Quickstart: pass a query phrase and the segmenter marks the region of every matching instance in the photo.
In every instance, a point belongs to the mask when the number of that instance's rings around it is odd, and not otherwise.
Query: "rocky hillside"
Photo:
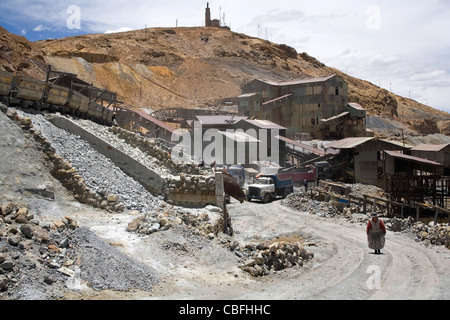
[[[97,86],[106,88],[119,94],[119,98],[128,108],[148,107],[155,109],[178,107],[193,108],[218,105],[226,101],[231,101],[241,93],[241,86],[255,78],[283,79],[317,77],[336,73],[343,77],[349,85],[350,100],[360,103],[370,114],[391,120],[399,120],[412,129],[424,134],[439,133],[450,134],[450,114],[429,107],[412,100],[397,96],[366,81],[351,77],[335,69],[326,66],[304,52],[300,54],[290,47],[222,29],[206,28],[197,28],[155,28],[112,34],[93,34],[54,40],[48,40],[30,43],[25,38],[10,34],[5,29],[0,29],[0,66],[7,70],[23,72],[34,75],[38,72],[43,77],[44,62],[51,64],[53,69],[75,73],[84,80]]]

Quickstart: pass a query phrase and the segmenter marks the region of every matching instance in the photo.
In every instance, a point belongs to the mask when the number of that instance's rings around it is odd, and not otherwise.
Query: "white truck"
[[[265,203],[267,203],[273,199],[279,197],[286,198],[288,194],[293,193],[293,183],[292,179],[283,180],[279,180],[277,175],[258,175],[257,178],[256,183],[248,186],[246,198],[247,197],[248,202],[254,199],[262,200]]]

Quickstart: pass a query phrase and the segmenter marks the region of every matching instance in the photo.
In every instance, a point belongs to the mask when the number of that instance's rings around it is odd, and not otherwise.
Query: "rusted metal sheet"
[[[420,144],[412,148],[411,151],[435,151],[437,152],[442,150],[445,149],[450,146],[450,143],[446,143],[448,144],[441,144],[437,145],[429,144]]]
[[[225,193],[229,195],[237,200],[242,203],[245,199],[246,197],[245,193],[234,177],[224,171],[222,171]]]
[[[392,151],[385,151],[387,154],[395,158],[399,158],[411,161],[418,162],[435,166],[442,166],[442,164],[441,163],[426,159],[408,155],[403,154],[398,152]]]

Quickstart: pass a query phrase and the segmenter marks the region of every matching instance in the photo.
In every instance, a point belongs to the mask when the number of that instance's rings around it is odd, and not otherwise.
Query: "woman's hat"
[[[374,212],[371,214],[371,217],[378,217],[378,213]]]

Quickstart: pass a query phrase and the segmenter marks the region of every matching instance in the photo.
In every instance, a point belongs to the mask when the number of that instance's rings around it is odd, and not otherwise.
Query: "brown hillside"
[[[422,133],[450,133],[450,114],[395,95],[368,82],[351,77],[335,69],[326,66],[305,53],[299,54],[292,48],[222,29],[197,27],[199,28],[155,28],[112,34],[96,34],[30,43],[25,38],[9,34],[4,29],[0,29],[0,40],[7,39],[6,49],[0,44],[1,62],[4,69],[31,73],[36,73],[34,64],[24,68],[28,60],[44,59],[53,69],[75,73],[85,81],[118,93],[120,99],[130,108],[148,107],[155,109],[179,107],[190,108],[219,105],[225,101],[229,101],[241,94],[241,86],[255,78],[282,79],[317,77],[336,73],[343,77],[349,85],[350,100],[359,103],[367,110],[368,114],[401,121],[410,127]]]

